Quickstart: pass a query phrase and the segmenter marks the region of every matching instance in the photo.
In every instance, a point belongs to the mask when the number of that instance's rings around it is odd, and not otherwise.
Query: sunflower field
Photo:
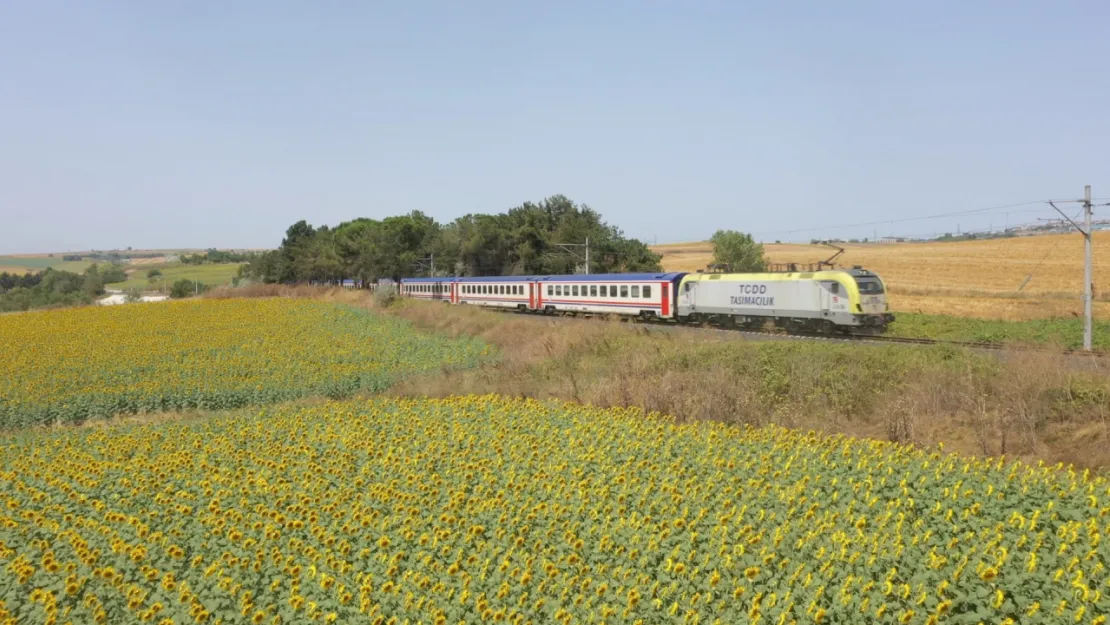
[[[375,623],[379,624],[574,623],[907,623],[1105,623],[1110,606],[1109,548],[1100,539],[1110,531],[1110,482],[1066,469],[966,459],[889,444],[775,428],[751,429],[712,424],[681,424],[634,409],[607,409],[470,395],[440,400],[379,398],[241,410],[219,418],[149,425],[27,433],[0,440],[0,623]]]
[[[380,391],[401,377],[415,373],[471,366],[490,356],[492,348],[477,339],[451,339],[420,332],[403,320],[317,300],[273,299],[208,300],[71,309],[0,316],[0,428],[79,422],[91,417],[195,408],[222,410],[321,394],[338,399],[360,390]]]

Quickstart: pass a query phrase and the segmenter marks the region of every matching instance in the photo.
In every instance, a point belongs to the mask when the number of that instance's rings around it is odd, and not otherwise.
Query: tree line
[[[219,250],[212,248],[203,253],[191,254],[193,255],[184,254],[180,256],[180,263],[187,265],[193,265],[231,263],[239,263],[248,262],[258,254],[247,252],[240,252]]]
[[[49,268],[44,271],[25,275],[0,273],[0,312],[24,311],[37,308],[59,307],[91,304],[97,296],[103,295],[105,284],[125,281],[128,277],[118,265],[101,266],[94,263],[81,274]]]
[[[335,225],[314,227],[302,219],[288,228],[278,249],[253,256],[241,269],[242,276],[269,283],[312,282],[337,282],[348,278],[370,284],[378,279],[427,276],[467,276],[583,273],[586,269],[585,244],[589,241],[589,273],[660,271],[660,255],[653,253],[644,242],[626,237],[620,229],[605,222],[598,212],[558,194],[536,203],[528,202],[499,214],[468,214],[444,225],[419,211],[380,220],[361,218]]]

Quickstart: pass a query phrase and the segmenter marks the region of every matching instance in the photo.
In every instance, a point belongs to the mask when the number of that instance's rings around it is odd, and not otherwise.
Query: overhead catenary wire
[[[791,234],[803,232],[871,226],[918,221],[983,213],[987,211],[1022,207],[1046,203],[1049,200],[1036,200],[1004,205],[999,205],[987,207],[922,216],[880,220],[847,224],[839,224],[757,233],[759,237],[782,234]]]

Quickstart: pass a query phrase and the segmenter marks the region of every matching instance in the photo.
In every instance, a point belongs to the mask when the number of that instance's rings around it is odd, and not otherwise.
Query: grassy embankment
[[[709,420],[758,425],[771,424],[925,445],[942,443],[949,449],[967,454],[1012,456],[1088,466],[1110,466],[1107,420],[1110,415],[1110,381],[1089,358],[1019,351],[989,354],[951,347],[883,346],[791,341],[750,341],[738,335],[580,319],[556,319],[402,300],[384,311],[402,317],[426,330],[454,336],[476,336],[498,347],[500,360],[471,371],[443,372],[412,379],[389,391],[397,395],[438,397],[470,393],[490,393],[546,399],[561,399],[602,406],[635,406],[674,415],[681,420]],[[373,306],[368,295],[332,291],[327,297],[363,306]],[[214,294],[265,295],[284,291],[278,287],[253,287]],[[302,288],[298,293],[310,296],[315,292]]]

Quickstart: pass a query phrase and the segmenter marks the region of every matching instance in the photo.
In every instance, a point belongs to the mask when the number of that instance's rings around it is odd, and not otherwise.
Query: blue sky
[[[705,239],[718,227],[749,231],[766,240],[907,234],[988,227],[1052,216],[1051,208],[1028,206],[910,222],[896,220],[1060,197],[1078,197],[1089,183],[1097,196],[1110,197],[1110,4],[1103,2],[953,1],[737,2],[500,2],[236,1],[147,2],[0,2],[0,253],[124,247],[273,247],[289,224],[303,217],[314,225],[421,210],[445,222],[468,212],[496,212],[559,192],[594,208],[631,236],[664,242]]]

